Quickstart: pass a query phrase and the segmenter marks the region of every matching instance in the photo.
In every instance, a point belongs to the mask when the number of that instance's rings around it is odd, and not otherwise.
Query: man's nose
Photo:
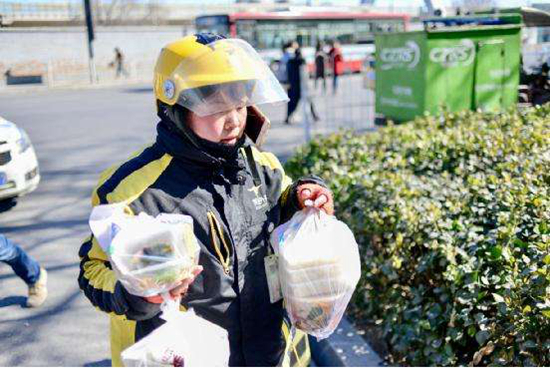
[[[226,115],[225,128],[226,130],[230,130],[238,126],[239,126],[239,115],[236,109],[234,109],[230,112],[229,112],[227,116]]]

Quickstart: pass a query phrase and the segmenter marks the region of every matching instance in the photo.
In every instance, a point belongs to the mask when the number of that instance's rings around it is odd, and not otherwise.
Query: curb
[[[318,341],[314,336],[308,336],[313,360],[317,366],[334,367],[356,367],[360,366],[369,367],[380,367],[385,366],[384,362],[356,330],[346,317],[344,316],[334,333],[329,338]]]
[[[75,90],[88,90],[108,88],[119,87],[133,87],[145,85],[152,88],[153,86],[149,80],[129,79],[127,80],[113,81],[111,82],[85,83],[61,84],[52,86],[48,86],[47,84],[39,85],[21,85],[9,86],[0,85],[0,96],[24,94],[34,92],[66,91]]]

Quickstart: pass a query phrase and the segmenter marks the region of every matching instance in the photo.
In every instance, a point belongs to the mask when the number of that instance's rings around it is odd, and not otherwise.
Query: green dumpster
[[[468,109],[496,110],[512,106],[517,103],[520,60],[520,44],[521,16],[512,17],[513,24],[442,27],[420,31],[376,35],[376,45],[376,108],[377,118],[406,121],[428,112],[434,114],[444,105],[450,112]]]

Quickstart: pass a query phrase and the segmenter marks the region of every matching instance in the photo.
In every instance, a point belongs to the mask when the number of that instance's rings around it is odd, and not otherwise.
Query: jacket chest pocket
[[[260,249],[264,249],[266,255],[270,246],[270,238],[271,234],[277,225],[279,220],[278,210],[276,208],[264,213],[261,218],[251,224],[249,228],[250,237],[249,248],[248,250],[250,254],[254,253]]]

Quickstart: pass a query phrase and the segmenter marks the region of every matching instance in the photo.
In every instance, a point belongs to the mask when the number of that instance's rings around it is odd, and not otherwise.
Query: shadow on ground
[[[124,89],[124,92],[127,93],[151,93],[153,92],[153,88],[151,87],[137,87],[135,88],[130,88]]]
[[[110,367],[111,365],[111,360],[109,359],[105,359],[97,361],[86,363],[82,366],[87,367]]]
[[[16,199],[11,198],[11,199],[0,200],[0,213],[5,212],[9,210],[14,207],[17,203]]]

